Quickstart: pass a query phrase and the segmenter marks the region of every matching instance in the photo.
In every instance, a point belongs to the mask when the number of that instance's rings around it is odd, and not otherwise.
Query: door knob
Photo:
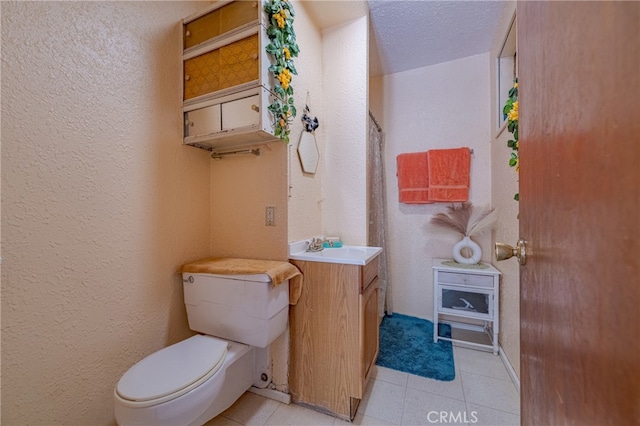
[[[526,244],[525,240],[521,238],[517,242],[515,248],[507,244],[496,242],[495,245],[495,251],[496,259],[499,261],[505,260],[515,256],[518,258],[520,265],[525,265],[526,261]]]

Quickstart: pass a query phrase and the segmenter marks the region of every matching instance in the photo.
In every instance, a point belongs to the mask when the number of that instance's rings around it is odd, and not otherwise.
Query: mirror
[[[300,137],[297,150],[302,169],[304,173],[315,174],[319,160],[319,154],[314,133],[302,131]]]

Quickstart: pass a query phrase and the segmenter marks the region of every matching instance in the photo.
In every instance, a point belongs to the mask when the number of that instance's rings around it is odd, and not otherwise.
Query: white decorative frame
[[[497,115],[497,127],[499,134],[506,125],[506,118],[502,111],[508,96],[508,92],[513,86],[514,81],[517,77],[517,58],[516,60],[517,45],[516,28],[517,26],[515,12],[514,14],[509,29],[506,34],[502,47],[496,59],[497,79],[496,90],[498,114]]]

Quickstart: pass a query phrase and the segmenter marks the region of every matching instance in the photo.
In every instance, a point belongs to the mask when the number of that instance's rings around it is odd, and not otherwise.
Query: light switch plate
[[[274,206],[266,206],[265,211],[265,225],[268,226],[275,226],[275,213],[276,207]]]

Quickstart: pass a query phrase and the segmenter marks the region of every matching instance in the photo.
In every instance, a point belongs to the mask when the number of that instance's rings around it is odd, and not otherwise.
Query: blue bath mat
[[[433,342],[433,323],[430,321],[400,314],[394,314],[383,318],[380,328],[379,354],[376,364],[388,368],[442,381],[452,381],[455,377],[455,370],[452,345],[450,341],[439,340],[437,344]],[[439,336],[451,337],[451,327],[446,324],[439,324]]]

